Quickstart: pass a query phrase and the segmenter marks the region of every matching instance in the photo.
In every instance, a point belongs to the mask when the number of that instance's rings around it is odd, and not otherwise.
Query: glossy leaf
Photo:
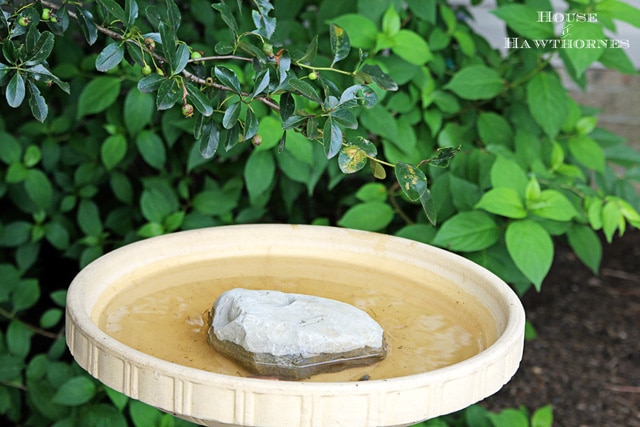
[[[533,283],[537,290],[540,290],[544,278],[549,271],[553,260],[554,248],[553,242],[547,231],[539,224],[531,220],[526,220],[513,221],[508,225],[505,235],[505,240],[509,254],[516,265],[529,280]]]
[[[316,89],[312,85],[305,81],[299,79],[293,78],[288,80],[289,84],[291,88],[305,97],[322,105],[322,100],[319,95]]]
[[[225,129],[230,129],[235,126],[238,121],[241,110],[241,103],[237,102],[239,103],[230,104],[226,110],[223,117],[222,124]]]
[[[186,83],[187,94],[187,98],[194,106],[203,116],[208,117],[212,115],[214,110],[210,100],[207,97],[197,86],[191,83]]]
[[[203,124],[202,131],[202,135],[198,142],[198,147],[199,151],[203,158],[208,159],[212,158],[217,150],[220,142],[220,131],[211,120],[209,120]]]
[[[94,23],[93,16],[90,12],[82,7],[77,7],[76,9],[77,19],[78,23],[83,34],[86,40],[89,45],[93,45],[97,40],[98,34],[98,30],[96,24]]]
[[[381,68],[377,65],[365,64],[356,75],[357,80],[364,84],[368,84],[374,82],[383,89],[390,91],[394,91],[398,90],[398,86],[394,80],[387,74],[383,72]]]
[[[51,53],[54,46],[54,36],[50,31],[45,31],[39,35],[35,44],[28,51],[29,56],[27,58],[25,62],[26,67],[42,63],[48,58]],[[37,31],[35,25],[29,31],[29,35],[32,31]]]
[[[57,77],[41,64],[38,64],[33,66],[25,69],[35,81],[39,81],[43,82],[47,84],[53,83],[55,84],[66,93],[69,94],[70,92],[70,87],[68,83],[64,82]]]
[[[170,79],[165,79],[161,82],[157,92],[156,101],[156,106],[158,110],[166,110],[172,108],[181,98],[182,94],[182,90],[181,86],[178,81],[174,78]]]
[[[417,167],[408,163],[398,162],[395,168],[395,174],[401,189],[408,198],[413,201],[418,201],[424,194],[427,190],[427,179],[425,174]]]
[[[295,112],[295,101],[293,97],[290,93],[286,92],[281,95],[280,100],[280,115],[283,122],[289,119]]]
[[[29,170],[26,178],[24,182],[26,191],[32,201],[36,207],[44,210],[49,209],[53,198],[53,187],[51,182],[47,176],[42,170],[33,168]]]
[[[247,109],[244,126],[244,136],[243,140],[248,140],[254,137],[258,133],[259,127],[259,123],[257,117],[251,108]]]
[[[326,157],[329,159],[337,155],[342,147],[343,138],[343,134],[342,130],[337,122],[330,117],[326,121],[324,126],[323,139],[323,145]]]
[[[341,27],[335,24],[330,24],[330,44],[333,57],[331,65],[332,67],[336,63],[347,57],[350,51],[351,47],[348,35]]]
[[[139,7],[136,0],[125,0],[125,10],[126,20],[124,23],[129,27],[134,25],[135,21],[138,17],[139,11]]]
[[[165,81],[165,78],[159,75],[154,73],[144,77],[138,81],[137,87],[139,91],[146,94],[154,92],[158,90],[162,82]]]
[[[96,59],[96,68],[98,71],[105,72],[110,70],[114,68],[120,64],[124,58],[124,54],[125,48],[119,43],[115,42],[113,43],[109,43],[98,55]]]
[[[602,147],[593,139],[585,135],[580,135],[569,139],[568,144],[571,155],[581,164],[586,167],[602,173],[605,171],[605,153]]]
[[[302,63],[307,63],[305,64],[311,63],[316,59],[318,47],[318,38],[316,34],[307,47],[306,51],[302,56],[297,59],[297,62]]]
[[[15,108],[19,107],[22,103],[25,97],[26,93],[26,89],[24,79],[20,72],[15,72],[9,83],[6,88],[5,96],[8,104],[12,107]]]
[[[114,0],[97,0],[108,12],[110,14],[116,19],[121,22],[126,24],[129,20],[129,16],[125,12],[123,8]]]
[[[238,25],[236,20],[233,14],[228,6],[223,2],[219,3],[215,3],[210,6],[220,13],[220,16],[231,32],[232,39],[235,39],[238,32]]]
[[[214,73],[219,82],[223,85],[228,87],[232,90],[237,94],[241,94],[241,89],[240,82],[237,76],[234,71],[225,67],[220,67],[216,66],[214,69]]]
[[[48,106],[45,99],[41,94],[39,89],[31,80],[27,80],[27,86],[29,94],[28,100],[32,114],[39,122],[44,122],[47,117],[48,113]]]
[[[559,221],[569,221],[577,215],[577,212],[569,200],[563,194],[556,190],[543,190],[538,198],[533,200],[527,200],[527,208],[529,212],[543,218]]]
[[[367,163],[368,158],[377,156],[377,150],[374,144],[362,137],[358,137],[347,142],[347,143],[340,151],[338,159],[338,165],[343,173],[354,173],[362,169]]]

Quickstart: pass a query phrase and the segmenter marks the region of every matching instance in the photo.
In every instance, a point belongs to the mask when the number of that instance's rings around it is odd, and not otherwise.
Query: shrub
[[[236,223],[271,222],[330,224],[396,234],[456,251],[497,273],[523,294],[532,284],[539,289],[550,267],[556,242],[566,240],[583,262],[597,272],[602,250],[597,231],[610,241],[628,225],[640,227],[640,200],[634,186],[639,176],[640,155],[614,135],[597,127],[597,113],[576,104],[567,94],[549,60],[558,54],[576,83],[585,87],[584,70],[595,61],[624,72],[635,72],[622,48],[586,50],[553,47],[510,50],[504,58],[470,27],[469,9],[442,1],[316,2],[254,0],[251,11],[237,2],[160,2],[99,0],[95,2],[1,2],[0,31],[0,82],[7,103],[0,106],[0,248],[0,313],[3,325],[0,341],[0,413],[18,425],[90,425],[104,419],[114,426],[180,423],[96,383],[71,362],[65,350],[62,324],[65,290],[76,270],[108,251],[135,240],[179,230]],[[604,0],[600,3],[570,2],[570,11],[598,13],[598,23],[575,23],[568,35],[575,38],[606,39],[602,32],[619,19],[640,27],[637,10],[618,0]],[[553,26],[535,22],[535,10],[552,10],[548,0],[501,3],[495,12],[518,40],[557,38]]]

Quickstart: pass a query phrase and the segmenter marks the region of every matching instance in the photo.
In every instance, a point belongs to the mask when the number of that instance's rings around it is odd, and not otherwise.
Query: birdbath
[[[107,386],[178,417],[206,426],[316,427],[325,426],[407,426],[464,408],[498,391],[516,372],[523,352],[525,316],[520,300],[504,282],[487,270],[455,254],[422,243],[383,234],[323,226],[287,225],[235,225],[179,232],[137,242],[108,253],[84,268],[71,283],[67,299],[66,334],[69,349],[79,365]],[[300,381],[283,381],[252,376],[207,346],[204,319],[216,296],[233,287],[279,290],[330,298],[354,305],[369,314],[384,328],[388,347],[387,358],[373,365],[348,369],[338,373],[322,374]],[[121,320],[137,312],[153,316],[151,323],[135,319],[131,325],[119,324]],[[160,304],[173,292],[178,293],[168,309]]]

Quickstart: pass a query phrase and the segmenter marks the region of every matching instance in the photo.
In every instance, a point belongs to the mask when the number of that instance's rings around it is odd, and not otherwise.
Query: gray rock
[[[268,290],[249,290],[238,288],[222,293],[213,305],[208,334],[208,341],[216,350],[232,358],[256,375],[276,377],[283,379],[302,379],[319,373],[334,372],[354,366],[367,365],[386,358],[386,347],[382,328],[365,312],[351,305],[326,298]]]

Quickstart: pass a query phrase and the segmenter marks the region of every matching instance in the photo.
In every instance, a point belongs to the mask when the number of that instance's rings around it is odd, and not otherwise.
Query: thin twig
[[[605,387],[609,390],[616,392],[631,393],[640,393],[640,386],[615,385],[606,385]]]

